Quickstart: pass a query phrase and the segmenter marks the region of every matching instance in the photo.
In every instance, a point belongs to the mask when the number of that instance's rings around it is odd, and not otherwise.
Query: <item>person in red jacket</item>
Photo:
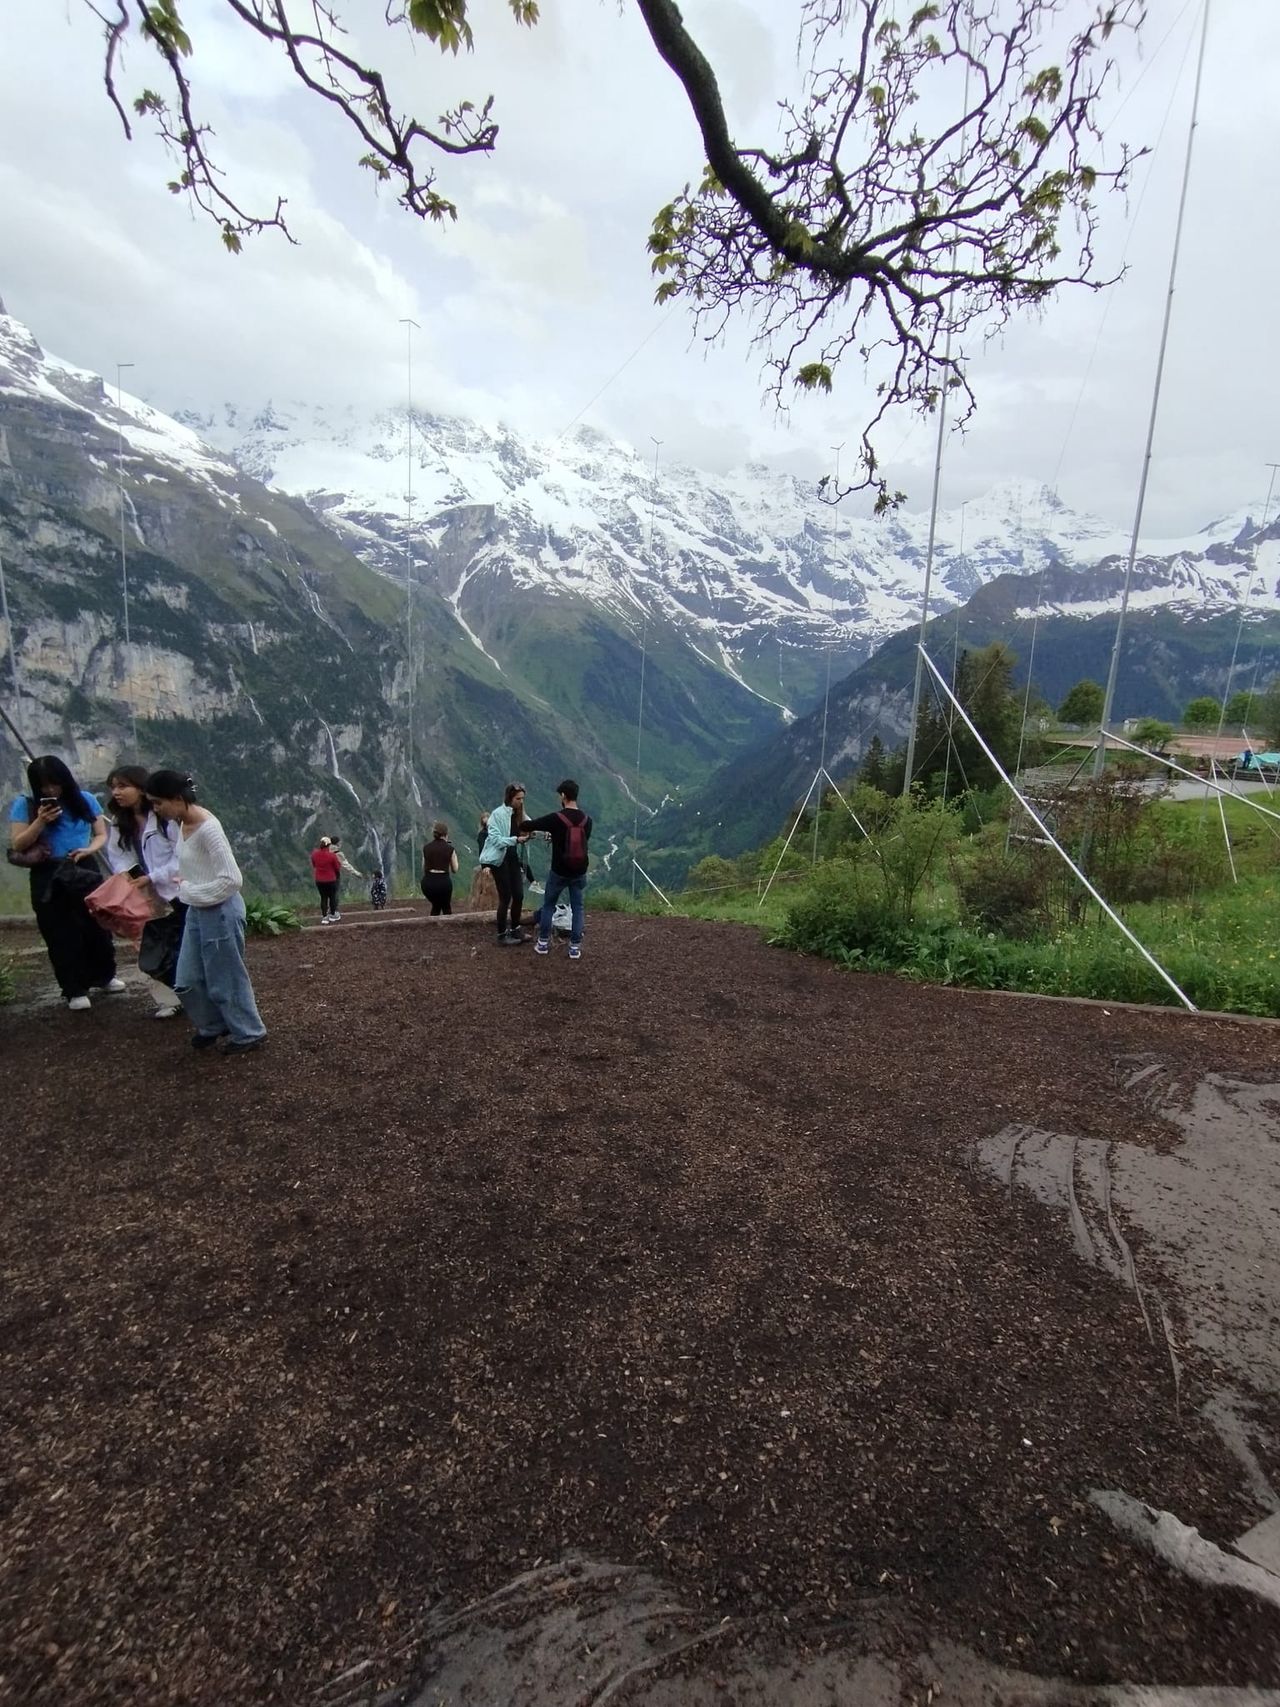
[[[315,882],[320,899],[321,923],[330,923],[340,918],[337,900],[341,868],[339,856],[333,849],[330,838],[322,837],[318,845],[310,854]]]

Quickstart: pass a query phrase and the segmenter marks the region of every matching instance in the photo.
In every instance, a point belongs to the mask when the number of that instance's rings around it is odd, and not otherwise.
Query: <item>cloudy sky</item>
[[[831,445],[858,437],[862,376],[846,366],[831,399],[802,398],[782,421],[764,400],[760,359],[742,331],[709,348],[695,340],[683,307],[655,309],[644,243],[652,214],[701,169],[698,135],[679,88],[657,58],[627,0],[543,0],[543,22],[530,33],[511,23],[503,0],[475,0],[478,51],[453,61],[385,34],[381,0],[346,0],[340,9],[405,106],[433,118],[455,100],[494,93],[502,130],[495,156],[443,162],[440,186],[461,208],[457,225],[420,226],[354,166],[355,139],[341,118],[321,109],[216,0],[184,0],[181,10],[197,48],[191,71],[231,185],[247,200],[285,193],[298,247],[269,232],[227,257],[211,227],[163,189],[172,168],[145,133],[130,146],[102,94],[100,27],[82,0],[5,0],[0,105],[0,296],[50,350],[102,373],[131,360],[130,389],[164,409],[311,399],[382,406],[406,396],[404,316],[415,318],[414,399],[549,435],[579,420],[711,470],[760,459],[813,476],[831,465]],[[946,450],[943,503],[956,503],[1009,476],[1055,483],[1066,501],[1127,526],[1139,474],[1192,93],[1200,0],[1149,0],[1150,23],[1115,89],[1111,134],[1156,147],[1107,216],[1103,255],[1129,272],[1110,293],[1073,293],[987,349],[973,365],[979,416]],[[1191,532],[1225,512],[1262,504],[1270,460],[1280,460],[1280,231],[1275,220],[1280,143],[1280,4],[1216,0],[1146,524],[1147,537]],[[764,145],[774,140],[777,98],[794,84],[796,0],[683,0],[684,19],[718,69],[735,135]],[[918,508],[927,505],[933,430],[903,421],[881,440],[890,475]],[[126,92],[157,80],[145,50],[135,48],[121,81]],[[1066,0],[1084,19],[1090,0]]]

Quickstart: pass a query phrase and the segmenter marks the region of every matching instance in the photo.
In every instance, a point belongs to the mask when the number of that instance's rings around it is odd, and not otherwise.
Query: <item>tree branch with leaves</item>
[[[744,317],[752,325],[776,403],[785,408],[795,391],[832,390],[840,364],[851,362],[872,388],[854,477],[832,497],[871,487],[881,509],[902,500],[881,475],[876,439],[888,415],[901,409],[929,415],[950,395],[961,427],[976,406],[968,369],[976,346],[1068,285],[1101,288],[1095,245],[1100,194],[1125,188],[1136,155],[1121,143],[1111,166],[1103,166],[1102,103],[1113,70],[1112,37],[1141,26],[1145,0],[928,0],[911,13],[896,0],[798,0],[801,94],[782,105],[781,133],[772,146],[745,145],[732,134],[714,69],[689,33],[675,0],[618,0],[638,10],[659,56],[679,81],[702,135],[707,170],[657,214],[647,241],[660,302],[684,299],[707,339]],[[396,108],[382,72],[360,60],[331,0],[221,0],[236,21],[284,58],[303,88],[340,112],[359,138],[359,163],[414,216],[444,222],[459,211],[436,182],[438,158],[492,152],[499,137],[491,100],[458,102],[430,125]],[[212,131],[198,118],[189,67],[193,48],[174,0],[82,0],[104,25],[104,87],[130,136],[133,115],[151,117],[180,169],[168,185],[214,218],[233,253],[248,234],[274,228],[289,236],[283,199],[272,209],[249,210],[234,199],[211,152]],[[474,44],[467,0],[385,0],[387,30],[423,36],[453,56]],[[127,107],[119,89],[123,51],[138,38],[160,57],[164,89],[144,88]],[[518,23],[537,22],[537,0],[506,0]]]
[[[347,34],[336,11],[322,0],[222,0],[237,21],[284,55],[295,78],[314,96],[338,109],[355,131],[363,150],[357,162],[383,184],[394,184],[399,204],[415,216],[439,221],[457,218],[457,206],[437,188],[433,154],[462,155],[493,152],[498,136],[491,96],[479,105],[466,99],[444,112],[433,127],[396,110],[381,71],[366,65],[346,46]],[[119,89],[124,49],[134,40],[155,51],[164,69],[164,90],[146,87],[129,102],[133,115],[150,118],[178,166],[178,175],[167,184],[172,194],[184,194],[218,223],[225,247],[238,253],[246,236],[273,228],[290,237],[283,197],[271,209],[249,210],[231,195],[211,150],[213,131],[197,118],[189,65],[194,49],[174,0],[112,0],[111,11],[83,0],[104,27],[104,85],[130,139],[133,126]],[[384,19],[389,30],[424,35],[446,54],[474,44],[465,0],[388,0]],[[518,23],[532,25],[538,18],[537,0],[506,0]]]
[[[850,358],[871,377],[875,396],[862,437],[858,474],[841,492],[872,486],[881,508],[900,500],[880,476],[875,431],[896,407],[932,413],[946,390],[958,395],[960,426],[975,407],[967,366],[973,342],[999,331],[1016,311],[1039,307],[1065,285],[1100,286],[1094,247],[1099,189],[1124,187],[1135,155],[1121,145],[1114,167],[1103,169],[1099,109],[1113,64],[1107,50],[1115,30],[1141,24],[1143,0],[1104,0],[1083,27],[1067,27],[1064,16],[1081,12],[1078,0],[956,0],[922,5],[909,16],[891,0],[804,0],[799,43],[810,64],[801,101],[785,105],[781,141],[774,148],[744,147],[733,140],[714,71],[687,30],[675,0],[635,0],[659,54],[679,80],[701,130],[708,165],[704,177],[659,211],[649,239],[659,301],[687,300],[704,335],[715,339],[733,318],[751,318],[777,403],[785,405],[793,388],[831,390],[838,365]]]

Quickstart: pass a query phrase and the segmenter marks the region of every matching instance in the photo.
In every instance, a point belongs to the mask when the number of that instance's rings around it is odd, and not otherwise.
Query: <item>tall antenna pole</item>
[[[1092,774],[1096,782],[1103,776],[1106,758],[1106,731],[1110,726],[1125,623],[1144,510],[1171,318],[1178,264],[1192,164],[1212,0],[1204,0],[1202,23],[1175,232],[1142,467],[1121,602],[1105,691],[1100,733],[1094,755]],[[1088,837],[1086,832],[1080,863],[1085,864]]]
[[[9,611],[3,557],[0,553],[0,616],[4,624],[12,681],[14,717],[21,717],[20,686],[14,633]],[[34,756],[20,734],[16,725],[0,706],[0,715],[13,734],[19,745],[29,758]]]
[[[638,834],[641,784],[641,759],[645,682],[647,655],[647,604],[643,611],[636,754],[633,827],[632,898],[636,895],[638,870],[636,857],[639,850]],[[656,567],[653,548],[654,540],[659,453],[663,441],[649,435],[655,448],[651,485],[648,537],[648,551],[651,571]]]
[[[406,759],[408,776],[411,841],[415,849],[417,838],[417,791],[415,775],[414,741],[415,679],[413,617],[414,593],[413,568],[413,400],[412,385],[412,332],[420,328],[417,322],[408,317],[399,322],[406,327],[406,378],[407,398],[405,572],[406,612],[406,648],[408,677]],[[416,855],[411,851],[411,866]]]
[[[930,520],[916,662],[904,772],[903,796],[909,798],[913,776],[917,724],[923,681],[923,651],[928,620],[943,458],[949,385],[946,377],[950,372],[954,328],[948,323],[944,346],[943,371],[931,499]],[[961,149],[965,145],[970,114],[968,99],[973,59],[973,22],[971,17],[966,46],[963,100],[964,117],[960,133]],[[952,243],[951,260],[954,267],[958,244]]]
[[[123,633],[124,645],[122,690],[127,685],[131,646],[124,483],[123,478],[123,436],[122,371],[135,365],[131,362],[117,362],[117,462],[121,579],[123,611]],[[136,709],[131,693],[126,695],[129,711],[134,758],[138,758],[138,745]]]
[[[829,631],[827,641],[826,673],[821,740],[820,774],[825,777],[831,672],[832,637]],[[832,447],[835,457],[834,491],[836,495],[833,503],[831,532],[829,549],[832,562],[832,574],[834,569],[838,536],[838,517],[840,464],[843,442],[838,446]],[[822,794],[821,779],[816,792],[812,862],[816,864],[818,857],[819,834]]]
[[[930,518],[915,670],[902,795],[909,796],[913,777],[917,724],[923,680],[923,655],[929,612],[945,434],[948,388],[945,379],[941,389],[931,500]],[[952,332],[948,326],[944,351],[944,374],[950,371]]]
[[[948,800],[950,763],[954,747],[955,708],[953,703],[948,709],[947,744],[944,763],[944,776],[942,798],[944,803]],[[958,672],[958,650],[961,603],[956,605],[953,647],[953,665],[951,683],[953,693],[958,692],[957,680]],[[961,569],[965,568],[965,528],[967,505],[967,500],[961,506],[959,553]]]
[[[7,600],[7,589],[4,570],[3,555],[0,553],[0,618],[4,623],[10,666],[15,714],[20,710],[20,687],[16,649],[16,643]]]

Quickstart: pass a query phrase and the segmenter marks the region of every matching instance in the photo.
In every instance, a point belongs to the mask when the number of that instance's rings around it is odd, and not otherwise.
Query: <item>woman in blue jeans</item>
[[[175,992],[196,1029],[191,1043],[198,1050],[208,1049],[225,1038],[224,1055],[240,1055],[260,1047],[267,1033],[258,1012],[244,957],[245,911],[241,895],[242,875],[218,818],[196,803],[192,779],[175,770],[160,770],[147,777],[146,795],[157,815],[179,825],[178,895],[188,908],[175,979]]]

